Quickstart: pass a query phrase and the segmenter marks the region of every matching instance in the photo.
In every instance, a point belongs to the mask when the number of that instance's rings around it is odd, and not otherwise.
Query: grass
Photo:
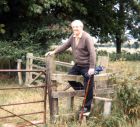
[[[33,101],[43,100],[43,90],[41,89],[36,89],[32,88],[34,89],[18,89],[4,90],[0,91],[0,105],[4,105],[16,103],[23,103]],[[35,112],[43,111],[43,104],[41,103],[38,103],[34,104],[26,104],[10,106],[5,106],[1,107],[15,114],[23,114]],[[17,120],[19,124],[19,122],[23,122],[24,121],[16,117],[15,116],[13,120],[13,118],[1,119],[0,121],[1,125],[3,123],[9,122],[11,123],[16,121],[17,123]],[[30,115],[24,116],[25,119],[33,121],[34,120],[38,120],[42,119],[43,115],[39,115],[41,114],[37,115]],[[0,84],[1,88],[18,87],[20,86],[16,84],[14,84],[14,82],[10,83],[10,86],[9,83],[2,84],[2,81]],[[13,115],[9,113],[0,109],[0,117],[2,117],[11,115]]]

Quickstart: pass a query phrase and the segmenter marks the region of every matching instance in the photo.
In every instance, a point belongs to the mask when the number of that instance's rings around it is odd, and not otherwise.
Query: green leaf
[[[5,29],[1,29],[0,32],[3,34],[7,31],[3,30]]]

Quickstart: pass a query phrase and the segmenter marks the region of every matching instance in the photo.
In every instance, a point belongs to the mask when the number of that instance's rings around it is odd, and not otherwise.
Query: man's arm
[[[52,51],[47,52],[45,55],[45,56],[50,55],[56,54],[64,51],[70,47],[71,45],[71,36],[68,41],[62,45],[61,45],[54,50]]]
[[[89,62],[90,60],[90,65],[88,73],[90,75],[94,74],[96,61],[96,53],[93,40],[90,36],[87,40],[87,47],[90,55],[90,59]]]

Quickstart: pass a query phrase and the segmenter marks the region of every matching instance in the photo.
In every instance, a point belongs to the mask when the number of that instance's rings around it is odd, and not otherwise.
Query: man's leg
[[[72,81],[68,81],[71,86],[72,86],[74,90],[80,90],[84,89],[84,87],[80,82]],[[80,71],[79,72],[80,69],[78,66],[74,65],[70,70],[68,74],[75,75],[80,75],[80,72],[79,74]]]

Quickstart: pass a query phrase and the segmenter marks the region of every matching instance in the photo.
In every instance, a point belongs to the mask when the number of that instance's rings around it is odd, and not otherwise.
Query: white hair
[[[74,26],[81,26],[83,29],[84,26],[82,21],[78,20],[74,20],[73,22],[72,20],[71,27]]]

